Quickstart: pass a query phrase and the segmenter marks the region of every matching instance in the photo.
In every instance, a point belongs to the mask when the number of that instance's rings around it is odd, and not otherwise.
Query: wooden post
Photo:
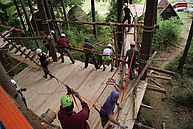
[[[95,12],[95,4],[94,0],[91,0],[91,6],[92,18],[92,22],[95,22],[96,21]],[[97,26],[93,25],[93,33],[95,36],[96,37],[97,36],[97,32],[96,27]]]
[[[193,30],[193,18],[192,20],[191,27],[189,33],[186,45],[182,56],[180,60],[180,62],[178,66],[178,70],[182,70],[186,60],[190,46],[191,42],[192,42]]]
[[[116,32],[117,36],[117,43],[118,49],[117,50],[118,54],[121,54],[122,46],[122,45],[124,42],[124,35],[123,37],[124,33],[124,28],[120,26],[118,26],[117,29],[117,34]],[[122,12],[123,0],[117,0],[117,22],[120,23],[121,23],[122,19]]]
[[[155,14],[155,6],[158,4],[155,4],[159,1],[155,0],[147,0],[145,16],[144,22],[143,33],[142,45],[140,55],[140,59],[145,60],[143,61],[147,61],[149,59],[151,48],[152,41],[154,29],[155,29],[155,25],[154,21],[155,22],[154,18]],[[145,62],[140,62],[139,73],[141,73],[143,68],[144,68],[145,64]],[[147,72],[146,70],[142,78],[140,79],[145,80]]]

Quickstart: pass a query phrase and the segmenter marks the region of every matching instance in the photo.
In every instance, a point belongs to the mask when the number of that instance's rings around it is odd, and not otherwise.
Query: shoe
[[[107,129],[110,129],[115,128],[115,125],[109,124],[107,127]]]
[[[103,67],[103,71],[105,71],[106,67]]]
[[[72,63],[73,64],[76,62],[73,60]]]
[[[128,78],[131,80],[133,80],[133,77],[131,76]]]
[[[115,68],[111,68],[110,72],[111,70],[111,73],[114,69]]]
[[[47,75],[42,76],[45,78],[47,78]]]
[[[54,78],[54,76],[52,75],[50,75],[50,78]]]

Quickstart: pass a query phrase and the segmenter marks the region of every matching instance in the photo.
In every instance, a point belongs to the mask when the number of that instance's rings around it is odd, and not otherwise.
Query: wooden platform
[[[81,96],[83,96],[90,101],[95,102],[97,98],[99,98],[96,104],[99,109],[107,97],[114,88],[112,85],[108,85],[106,89],[103,94],[99,97],[101,93],[106,85],[106,81],[112,76],[113,72],[110,72],[110,67],[107,67],[106,71],[102,71],[102,69],[96,70],[93,65],[89,64],[89,66],[86,70],[84,67],[84,63],[76,60],[75,64],[71,64],[71,61],[65,56],[65,63],[61,63],[59,62],[49,65],[49,68],[52,73],[63,82],[71,87],[75,90],[79,92]],[[43,78],[43,71],[40,69],[39,71],[35,70],[31,70],[30,68],[27,68],[24,70],[14,78],[17,82],[19,86],[27,88],[27,90],[24,94],[26,97],[29,108],[33,110],[39,117],[43,113],[49,108],[57,112],[58,112],[60,104],[60,97],[66,94],[66,88],[62,84],[57,82],[56,79],[47,79]],[[121,120],[125,118],[128,125],[129,129],[132,129],[135,120],[131,120],[132,116],[129,114],[132,114],[132,96],[129,96],[125,102],[125,107],[121,114]],[[91,108],[89,123],[92,129],[98,129],[102,128],[100,122],[100,118],[98,112],[93,108]],[[137,109],[141,103],[142,98],[145,91],[145,86],[142,82],[138,90],[137,99]],[[54,124],[61,125],[57,119],[54,122]],[[115,75],[114,79],[118,78],[118,74]],[[77,107],[74,108],[78,111]],[[124,114],[128,114],[127,116]],[[89,105],[92,106],[92,104]]]

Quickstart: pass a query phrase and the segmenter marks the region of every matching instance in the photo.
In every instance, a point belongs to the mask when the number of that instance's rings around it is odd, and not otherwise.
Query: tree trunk
[[[157,4],[155,4],[159,1],[155,0],[147,0],[145,16],[144,23],[143,35],[142,44],[140,55],[140,59],[143,60],[143,62],[140,62],[140,67],[139,72],[140,74],[142,70],[146,64],[144,61],[148,60],[150,56],[151,47],[152,43],[153,33],[155,28],[154,23],[155,25],[155,9]],[[145,72],[145,73],[141,79],[144,80],[146,78],[147,74],[147,72]]]
[[[66,12],[64,0],[61,0],[63,11],[64,17],[67,22],[68,20],[68,16],[67,18]],[[69,26],[69,23],[67,23],[66,27],[68,30]]]
[[[36,34],[39,38],[39,33],[38,28],[34,14],[34,12],[31,2],[31,0],[28,0],[28,4],[30,8],[31,16],[32,14],[32,19],[34,22]]]
[[[50,5],[48,4],[48,0],[42,0],[44,1],[44,5],[46,13],[48,19],[52,19],[51,10],[50,12],[51,8],[50,10]],[[55,30],[55,27],[53,23],[51,22],[49,23],[51,30]],[[55,42],[56,41],[56,37],[54,37]]]
[[[38,0],[37,4],[38,2],[38,8],[41,14],[42,19],[42,23],[46,34],[49,34],[50,33],[50,29],[49,25],[47,21],[47,15],[45,9],[44,3],[43,0]],[[57,57],[55,49],[53,44],[50,44],[50,51],[51,55],[50,55],[55,63],[57,61]]]
[[[52,19],[56,20],[54,19],[56,19],[55,16],[52,3],[51,0],[48,0],[48,3],[50,7],[50,10]],[[54,26],[58,33],[55,34],[57,40],[58,36],[59,38],[61,34],[60,35],[60,31],[58,27],[57,23],[54,23]]]
[[[23,0],[20,0],[20,1],[24,14],[29,28],[32,36],[35,37],[36,37],[34,30],[30,21],[29,20],[27,13],[25,9],[25,4],[24,6]],[[36,44],[38,48],[40,47],[37,40],[35,40]]]
[[[124,41],[124,27],[120,26],[118,26],[117,29],[117,48],[118,46],[117,51],[119,55],[121,54],[122,46],[122,45]],[[117,0],[117,22],[120,23],[121,23],[122,17],[122,10],[123,0]]]
[[[91,6],[92,18],[92,22],[96,22],[95,11],[95,4],[94,0],[91,0]],[[95,36],[96,38],[97,34],[96,25],[93,25],[93,33]]]
[[[26,28],[24,22],[22,18],[22,15],[19,9],[19,7],[17,3],[17,0],[14,0],[14,4],[16,7],[18,15],[20,19],[21,24],[23,28],[23,30],[25,30],[26,32]]]
[[[193,31],[193,18],[192,20],[191,27],[189,33],[186,45],[182,56],[180,60],[180,62],[178,66],[178,70],[182,70],[186,60],[190,46],[192,41]]]

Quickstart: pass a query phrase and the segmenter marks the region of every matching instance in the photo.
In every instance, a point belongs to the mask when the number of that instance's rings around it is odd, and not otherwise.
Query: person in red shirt
[[[71,47],[67,39],[65,34],[61,34],[61,38],[59,39],[57,43],[58,45],[58,50],[61,55],[61,60],[63,64],[64,62],[64,57],[63,57],[65,53],[66,53],[68,57],[69,57],[73,64],[75,63],[75,60],[74,60],[69,52],[68,47]]]
[[[82,106],[82,110],[81,111],[77,113],[74,111],[73,110],[74,106],[72,96],[68,95],[62,96],[60,102],[61,100],[61,104],[60,109],[58,113],[58,118],[60,122],[63,129],[90,129],[90,127],[87,121],[89,119],[89,115],[90,111],[88,106],[86,102],[83,101],[80,97],[78,93],[75,93],[75,95],[79,100],[80,101]]]

